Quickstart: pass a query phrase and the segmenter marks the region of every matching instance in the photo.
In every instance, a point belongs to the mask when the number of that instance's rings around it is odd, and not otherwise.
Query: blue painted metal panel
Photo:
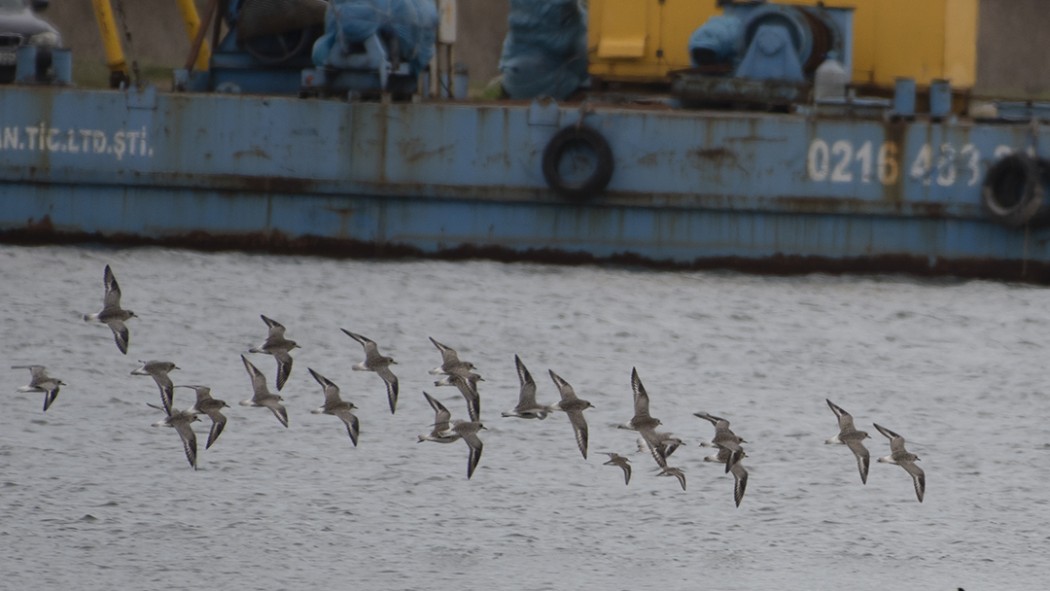
[[[917,260],[1032,261],[1050,264],[1046,229],[1019,230],[992,223],[981,207],[981,184],[991,163],[1012,150],[1033,151],[1048,144],[1045,132],[1029,125],[979,125],[967,122],[894,122],[796,115],[696,112],[583,105],[351,103],[264,97],[13,88],[0,91],[0,233],[46,227],[51,232],[135,236],[166,241],[193,233],[224,237],[278,233],[286,239],[317,238],[360,245],[409,247],[428,254],[454,248],[497,248],[519,253],[543,249],[602,257],[627,255],[686,264],[722,258],[816,257],[831,260],[900,256]],[[546,144],[560,128],[582,122],[601,133],[612,147],[615,169],[607,189],[584,204],[567,203],[546,186],[541,163]]]

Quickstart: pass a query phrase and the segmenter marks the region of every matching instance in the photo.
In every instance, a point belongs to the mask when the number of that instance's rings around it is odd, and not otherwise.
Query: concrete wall
[[[978,39],[978,60],[976,94],[990,96],[1036,97],[1050,100],[1050,53],[1042,42],[1050,29],[1050,3],[1046,0],[981,0]]]
[[[188,55],[190,43],[174,0],[110,0],[119,23],[126,23],[132,39],[130,51],[125,43],[128,58],[138,60],[140,64],[171,66],[181,66]],[[507,29],[508,0],[458,0],[458,41],[454,60],[465,62],[474,81],[485,81],[496,75],[500,49]],[[91,0],[51,0],[51,7],[41,15],[54,24],[62,32],[66,45],[72,49],[77,60],[93,60],[104,64],[104,54]],[[204,13],[207,0],[197,0],[200,14]],[[121,19],[119,11],[122,6],[127,19]],[[123,27],[118,25],[118,30],[123,34]]]

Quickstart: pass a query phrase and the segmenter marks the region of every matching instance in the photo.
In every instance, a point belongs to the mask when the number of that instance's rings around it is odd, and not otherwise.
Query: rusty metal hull
[[[0,239],[11,241],[91,240],[211,248],[250,248],[357,256],[483,256],[510,260],[617,261],[687,267],[729,267],[767,272],[883,271],[1050,280],[1050,231],[1034,227],[1012,228],[994,221],[981,206],[981,185],[990,165],[1010,151],[1037,152],[1047,141],[1040,127],[963,122],[890,122],[843,117],[689,111],[589,105],[466,103],[380,104],[212,94],[178,94],[13,87],[0,92]],[[548,186],[542,163],[545,146],[561,128],[583,124],[599,132],[611,147],[613,172],[609,185],[581,202],[570,202]]]

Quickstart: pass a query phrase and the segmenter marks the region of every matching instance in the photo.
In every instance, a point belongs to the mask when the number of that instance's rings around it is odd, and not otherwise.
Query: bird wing
[[[123,354],[127,354],[127,351],[129,343],[129,330],[121,319],[112,318],[105,322],[112,330],[117,347]]]
[[[525,366],[518,355],[515,355],[515,363],[520,385],[518,408],[532,408],[536,406],[536,385],[530,373]]]
[[[833,403],[828,399],[825,400],[838,419],[838,424],[841,432],[848,432],[855,429],[852,416],[846,411],[837,405]]]
[[[573,427],[576,440],[579,448],[585,460],[587,456],[588,438],[588,427],[582,411],[578,410],[576,411],[570,411],[566,413]]]
[[[458,354],[455,350],[442,344],[431,337],[428,337],[433,344],[442,354],[443,365],[459,361]]]
[[[49,408],[55,401],[59,392],[59,386],[55,385],[53,389],[45,392],[45,395],[43,409],[46,412]]]
[[[392,414],[395,413],[399,390],[399,384],[398,379],[388,367],[384,366],[375,371],[382,379],[386,386],[388,400]]]
[[[890,440],[890,445],[891,453],[895,453],[905,451],[905,441],[903,437],[889,429],[873,423],[877,430]]]
[[[276,321],[267,317],[264,315],[260,315],[261,318],[268,327],[268,335],[267,340],[276,339],[283,339],[286,330],[284,326]]]
[[[196,436],[188,421],[184,420],[179,420],[174,422],[174,427],[181,438],[186,456],[191,466],[195,469],[197,468],[197,445]]]
[[[742,464],[736,463],[731,470],[735,478],[734,491],[734,498],[736,506],[739,507],[740,504],[745,493],[748,479],[748,473]]]
[[[263,405],[269,408],[285,428],[288,428],[289,422],[286,408],[275,400],[272,399],[264,401]]]
[[[120,308],[121,292],[119,285],[108,263],[104,270],[104,283],[105,291],[103,303],[103,309]]]
[[[325,400],[325,405],[329,406],[336,403],[341,402],[340,391],[339,387],[331,381],[311,368],[308,368],[308,371],[322,387]]]
[[[478,437],[476,433],[466,433],[461,437],[467,444],[469,449],[468,462],[468,479],[471,478],[481,458],[483,447],[483,443]]]
[[[265,396],[269,395],[266,379],[258,368],[251,363],[244,355],[240,355],[252,382],[253,390],[253,399],[257,400]]]
[[[913,462],[911,461],[898,462],[900,466],[912,476],[914,486],[919,502],[923,502],[925,488],[926,484],[924,471]]]
[[[470,380],[458,377],[454,377],[453,382],[467,401],[468,413],[471,421],[479,421],[480,413],[480,396],[476,388]]]
[[[858,467],[862,481],[865,485],[868,473],[870,464],[870,456],[869,452],[864,445],[862,441],[856,440],[846,440],[846,444],[856,457]]]
[[[435,418],[433,434],[440,433],[449,430],[449,422],[451,415],[445,406],[439,401],[424,391],[423,393],[432,408],[435,412]]]
[[[649,411],[650,403],[649,398],[637,372],[636,368],[632,368],[631,382],[634,398],[634,410],[635,418],[646,418],[650,417]]]
[[[665,451],[660,442],[660,439],[653,429],[641,429],[639,432],[653,458],[661,468],[667,468],[666,455]]]
[[[359,433],[359,420],[357,416],[352,413],[349,409],[339,409],[334,412],[335,416],[341,419],[346,426],[350,438],[355,448],[357,445]]]
[[[217,410],[213,410],[205,413],[213,420],[206,445],[206,449],[209,449],[217,440],[223,431],[227,421],[226,417],[222,413]]]
[[[286,382],[290,374],[293,363],[293,358],[286,352],[280,352],[273,355],[277,363],[277,368],[276,385],[278,392],[282,389]]]
[[[576,395],[572,386],[562,378],[549,369],[549,373],[559,391],[560,396],[562,401],[569,401],[577,399]]]

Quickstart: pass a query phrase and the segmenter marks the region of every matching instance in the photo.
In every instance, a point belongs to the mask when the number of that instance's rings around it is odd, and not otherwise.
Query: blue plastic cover
[[[587,12],[576,0],[510,0],[509,31],[504,42],[499,68],[502,74],[502,87],[511,98],[524,99],[547,96],[560,100],[566,98],[580,87],[587,78]]]
[[[361,43],[376,33],[397,38],[401,60],[411,65],[413,73],[417,73],[426,67],[434,53],[438,16],[433,0],[332,0],[325,18],[325,32],[315,43],[312,55],[314,63],[319,67],[325,66],[330,50],[338,43],[349,53],[352,45]]]

